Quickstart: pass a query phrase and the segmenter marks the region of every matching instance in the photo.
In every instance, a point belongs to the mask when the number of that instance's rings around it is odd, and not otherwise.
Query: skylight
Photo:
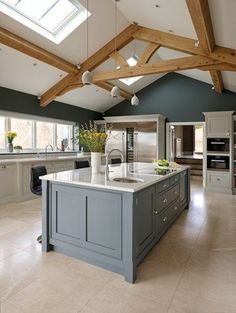
[[[19,22],[37,32],[43,36],[58,44],[64,39],[77,27],[84,21],[87,19],[87,10],[76,0],[0,0],[0,11],[1,11]],[[88,13],[88,17],[92,14]]]
[[[144,76],[138,76],[136,77],[125,78],[119,79],[119,80],[128,86],[132,85],[134,83],[143,77]],[[128,62],[129,66],[134,66],[136,65],[138,61],[138,57],[135,55],[133,56],[128,59],[127,60],[127,64]]]

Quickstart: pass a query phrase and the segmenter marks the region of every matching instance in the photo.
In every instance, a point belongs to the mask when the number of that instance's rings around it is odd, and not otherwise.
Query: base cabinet
[[[0,203],[5,203],[13,201],[16,201],[17,196],[16,195],[17,182],[16,175],[17,177],[16,170],[16,165],[14,164],[7,163],[5,164],[1,164],[0,167]]]

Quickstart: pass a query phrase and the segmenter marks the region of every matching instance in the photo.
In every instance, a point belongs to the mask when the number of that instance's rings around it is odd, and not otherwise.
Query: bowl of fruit
[[[160,160],[155,160],[154,159],[153,164],[155,168],[156,173],[160,175],[164,175],[168,173],[169,171],[169,167],[170,163],[167,160],[163,159],[158,159]]]

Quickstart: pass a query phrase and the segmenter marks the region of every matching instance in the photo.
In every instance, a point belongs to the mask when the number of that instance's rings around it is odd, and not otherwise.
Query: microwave
[[[229,152],[230,150],[229,138],[208,138],[207,141],[207,151],[210,152]]]
[[[207,169],[214,170],[218,170],[229,171],[229,157],[227,156],[207,156]]]

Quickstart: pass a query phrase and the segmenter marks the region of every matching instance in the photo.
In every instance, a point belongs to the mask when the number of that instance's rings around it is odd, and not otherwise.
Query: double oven
[[[209,169],[223,171],[229,171],[230,165],[230,159],[229,155],[230,151],[230,142],[229,138],[208,138],[207,141],[207,152],[213,154],[207,156],[207,168]]]

